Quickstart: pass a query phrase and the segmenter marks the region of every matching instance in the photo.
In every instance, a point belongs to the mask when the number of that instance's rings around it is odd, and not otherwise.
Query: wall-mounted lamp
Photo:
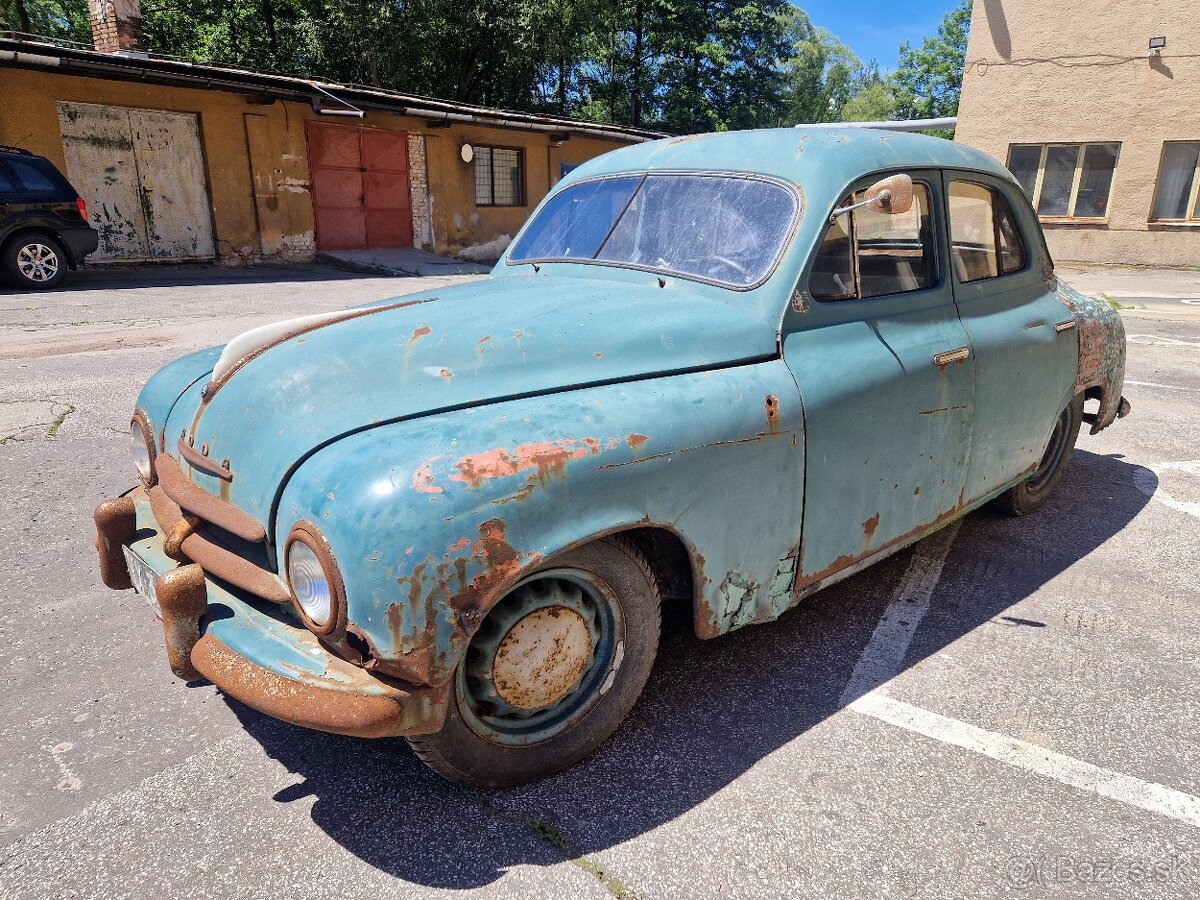
[[[474,149],[472,145],[468,143],[463,143],[460,148],[460,156],[463,162],[468,164],[472,162],[474,158]]]
[[[1148,57],[1152,58],[1161,57],[1161,51],[1167,46],[1167,38],[1163,36],[1149,38],[1149,50]]]

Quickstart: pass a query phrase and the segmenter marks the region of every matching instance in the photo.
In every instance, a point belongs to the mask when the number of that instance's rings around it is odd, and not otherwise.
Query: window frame
[[[1106,141],[1027,143],[1009,143],[1005,166],[1009,171],[1013,148],[1040,147],[1040,152],[1032,195],[1028,199],[1039,221],[1051,223],[1108,223],[1113,195],[1112,190],[1123,147],[1123,141]],[[1037,211],[1044,180],[1046,159],[1051,148],[1074,147],[1076,151],[1072,182],[1068,203],[1068,210],[1074,210],[1078,201],[1078,194],[1083,175],[1083,161],[1086,149],[1091,146],[1116,146],[1116,152],[1105,210],[1103,216],[1077,216],[1070,212],[1064,215],[1044,215]]]
[[[1012,199],[998,185],[981,180],[978,175],[962,170],[945,170],[944,195],[945,203],[946,231],[952,276],[956,285],[977,285],[1020,274],[1029,270],[1033,255],[1030,250],[1030,245]],[[993,236],[996,243],[997,274],[965,281],[959,278],[954,261],[954,227],[950,204],[952,187],[957,181],[986,189],[992,194],[992,224]],[[1020,267],[1006,271],[1000,269],[1001,258],[999,218],[996,214],[996,199],[1002,200],[1007,206],[1010,218],[1021,245],[1023,259]],[[1025,197],[1022,189],[1020,195]]]
[[[1153,213],[1158,202],[1160,188],[1162,180],[1164,158],[1169,144],[1195,144],[1200,151],[1200,138],[1196,140],[1167,140],[1162,142],[1155,181],[1155,188],[1151,195],[1151,202],[1147,223],[1154,225],[1183,226],[1200,226],[1200,210],[1197,206],[1200,201],[1200,153],[1198,152],[1185,212],[1191,210],[1190,214],[1182,218],[1156,218]]]
[[[935,267],[935,279],[931,284],[909,290],[861,297],[861,277],[857,251],[857,228],[853,212],[849,213],[851,220],[848,232],[854,278],[855,295],[843,297],[820,297],[812,292],[812,269],[820,253],[821,245],[830,225],[833,210],[851,201],[855,194],[868,188],[879,179],[905,170],[897,169],[872,173],[855,180],[839,194],[839,198],[824,219],[825,225],[817,236],[804,270],[802,281],[804,293],[815,302],[823,304],[851,304],[922,295],[943,288],[945,284],[947,262],[943,260],[942,235],[949,236],[944,191],[940,183],[942,170],[932,173],[922,170],[919,174],[911,176],[914,186],[920,185],[925,189],[931,221],[932,255]]]
[[[527,173],[525,154],[525,148],[521,147],[500,145],[474,145],[474,151],[472,172],[475,206],[479,208],[499,208],[503,209],[524,208],[528,206]],[[517,155],[519,176],[518,181],[520,195],[516,203],[495,203],[496,189],[496,171],[493,150],[514,151]],[[480,152],[485,150],[489,153],[491,173],[490,183],[492,202],[488,203],[479,203],[477,175],[474,166],[478,165],[478,157]]]

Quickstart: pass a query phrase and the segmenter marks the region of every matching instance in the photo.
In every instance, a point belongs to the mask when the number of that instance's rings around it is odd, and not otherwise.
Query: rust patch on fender
[[[431,332],[431,327],[427,324],[420,324],[413,331],[407,346],[410,347],[423,337],[429,335]]]
[[[451,480],[465,483],[472,488],[477,488],[485,481],[496,478],[509,477],[525,470],[536,470],[538,480],[544,482],[547,477],[554,475],[563,475],[568,460],[581,458],[588,454],[588,448],[576,446],[579,442],[573,439],[561,439],[556,441],[523,444],[512,450],[497,449],[464,456],[454,467],[459,473],[450,476]]]
[[[427,461],[419,466],[414,472],[412,480],[412,485],[413,489],[420,493],[431,494],[436,494],[443,493],[444,489],[434,483],[434,479],[431,462]]]
[[[639,433],[632,433],[626,438],[626,442],[631,450],[636,450],[645,443],[650,440],[650,437]]]

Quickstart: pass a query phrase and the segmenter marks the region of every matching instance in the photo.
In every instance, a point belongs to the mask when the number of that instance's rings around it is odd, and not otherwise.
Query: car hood
[[[269,528],[272,506],[290,471],[315,450],[347,434],[389,422],[513,398],[677,372],[726,366],[776,355],[775,325],[706,292],[682,288],[532,275],[500,277],[369,305],[332,320],[297,319],[297,327],[263,346],[253,346],[240,360],[219,366],[218,377],[194,380],[174,405],[165,428],[165,452],[179,460],[178,443],[183,436],[216,463],[226,462],[234,477],[229,482],[182,462],[183,471],[204,490],[224,498]]]

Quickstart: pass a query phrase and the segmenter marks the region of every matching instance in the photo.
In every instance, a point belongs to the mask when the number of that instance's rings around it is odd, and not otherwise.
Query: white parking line
[[[892,598],[853,671],[839,702],[842,707],[847,705],[897,675],[918,626],[928,611],[931,596],[939,580],[945,560],[962,523],[958,520],[918,544],[905,572],[892,594]]]
[[[972,725],[873,692],[852,703],[850,708],[879,720],[936,740],[966,749],[1004,763],[1119,802],[1178,820],[1200,829],[1200,798],[1162,785],[1108,770],[1018,739]]]
[[[887,607],[853,671],[841,698],[841,706],[900,728],[971,751],[1026,771],[1200,828],[1200,797],[1102,768],[1031,743],[994,732],[890,698],[876,689],[898,673],[916,630],[926,613],[961,522],[954,523],[919,544]]]
[[[1174,390],[1191,391],[1196,389],[1190,387],[1164,384],[1160,383],[1140,381],[1125,379],[1123,383],[1125,385],[1145,386],[1166,389]]]

